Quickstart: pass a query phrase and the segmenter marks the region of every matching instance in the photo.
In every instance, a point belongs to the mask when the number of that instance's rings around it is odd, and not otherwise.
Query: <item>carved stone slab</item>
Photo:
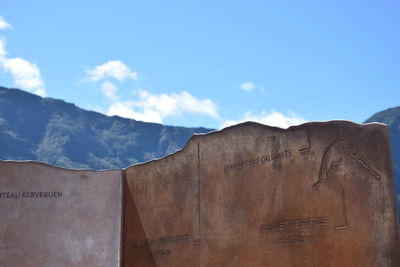
[[[107,267],[120,265],[122,194],[122,171],[76,171],[63,169],[40,163],[26,162],[0,162],[0,266],[8,267],[21,266],[43,267],[58,266],[102,266]]]
[[[386,126],[379,124],[360,125],[343,121],[333,121],[322,123],[310,123],[284,130],[253,123],[246,123],[205,135],[193,137],[182,151],[168,157],[126,169],[124,240],[124,266],[320,266],[387,266],[391,267],[400,266],[399,253],[400,249],[397,228],[389,139]]]
[[[183,152],[170,155],[160,160],[134,166],[125,170],[126,180],[124,202],[124,251],[123,266],[193,266],[199,257],[200,236],[199,197],[199,177],[198,146],[196,142],[188,143]]]

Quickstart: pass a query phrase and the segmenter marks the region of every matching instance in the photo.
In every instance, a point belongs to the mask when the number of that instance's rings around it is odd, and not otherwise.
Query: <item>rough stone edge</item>
[[[307,122],[299,125],[291,126],[287,128],[283,128],[272,126],[266,125],[259,123],[251,121],[247,121],[218,130],[215,130],[207,133],[193,134],[185,144],[182,148],[176,151],[159,158],[152,159],[144,162],[136,163],[120,169],[112,169],[96,170],[87,168],[79,169],[67,168],[63,167],[40,161],[30,160],[0,160],[0,164],[4,163],[19,164],[26,164],[41,165],[48,168],[53,168],[66,171],[73,172],[81,171],[86,172],[92,172],[97,173],[118,171],[122,171],[124,176],[124,171],[135,166],[138,166],[150,163],[151,162],[159,161],[172,156],[176,154],[183,153],[186,149],[191,143],[203,138],[206,136],[218,135],[238,129],[253,126],[259,127],[264,129],[268,129],[272,131],[281,132],[291,132],[314,125],[325,125],[337,123],[344,123],[352,126],[353,127],[357,126],[366,127],[384,127],[385,130],[388,131],[388,127],[385,123],[374,122],[362,124],[346,120],[330,120],[328,121],[319,121]]]
[[[340,123],[344,123],[353,127],[378,127],[382,129],[389,139],[388,127],[385,123],[374,122],[362,124],[354,122],[347,120],[330,120],[328,121],[316,121],[308,122],[298,125],[291,126],[287,128],[282,128],[274,126],[271,126],[252,121],[248,121],[240,123],[235,125],[229,126],[219,130],[216,130],[206,133],[193,134],[181,149],[159,158],[152,159],[144,162],[132,164],[122,169],[124,171],[130,168],[162,160],[165,158],[171,157],[177,154],[183,153],[190,144],[197,141],[209,136],[215,135],[219,135],[242,128],[250,127],[254,126],[273,131],[282,133],[289,132],[293,132],[300,129],[311,127],[314,125],[326,125]],[[390,142],[390,139],[387,140]]]
[[[112,172],[120,172],[124,169],[106,169],[102,170],[86,169],[79,169],[67,168],[59,166],[44,162],[40,161],[30,160],[0,160],[0,164],[17,164],[15,165],[24,164],[32,164],[36,166],[40,166],[45,167],[51,169],[57,169],[69,172],[91,172],[95,173]]]

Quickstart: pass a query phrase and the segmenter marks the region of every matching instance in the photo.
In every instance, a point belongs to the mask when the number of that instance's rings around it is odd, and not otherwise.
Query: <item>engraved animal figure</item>
[[[346,229],[348,222],[348,217],[346,205],[346,194],[345,185],[347,173],[344,171],[349,168],[354,168],[356,164],[361,167],[371,175],[374,178],[379,181],[381,178],[379,174],[366,164],[366,162],[352,152],[345,140],[341,138],[335,138],[326,148],[322,156],[321,162],[318,175],[318,179],[313,186],[317,187],[321,185],[321,183],[328,183],[332,189],[336,191],[340,199],[342,212],[342,222],[336,226],[336,229]],[[341,168],[342,164],[346,164],[348,168],[345,167]]]
[[[325,150],[322,157],[317,181],[313,186],[319,186],[323,182],[328,182],[332,179],[333,188],[340,196],[340,208],[342,211],[342,222],[336,225],[336,229],[343,229],[347,228],[347,218],[346,199],[346,195],[345,188],[343,184],[345,178],[345,174],[340,167],[340,166],[344,161],[347,156],[345,143],[343,139],[337,138],[330,143]]]

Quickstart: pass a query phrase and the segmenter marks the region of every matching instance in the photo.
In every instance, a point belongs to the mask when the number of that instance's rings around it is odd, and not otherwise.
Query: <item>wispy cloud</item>
[[[99,65],[92,69],[87,71],[88,76],[91,81],[97,81],[108,78],[113,78],[121,82],[122,82],[127,79],[133,79],[133,80],[137,79],[137,73],[132,71],[131,70],[126,64],[121,61],[117,60],[113,61],[109,61],[103,64]]]
[[[241,84],[240,87],[242,90],[247,91],[252,91],[255,87],[254,83],[252,82],[245,82]]]
[[[40,70],[36,64],[28,62],[28,61],[21,58],[12,58],[6,59],[3,63],[3,68],[12,74],[15,84],[23,89],[33,92],[41,96],[45,96],[44,84],[41,78]]]
[[[158,111],[150,109],[138,109],[137,107],[137,103],[134,101],[126,101],[122,102],[117,102],[111,105],[108,109],[107,115],[111,116],[115,115],[136,120],[148,122],[162,123],[163,119],[161,115]]]
[[[1,39],[0,40],[0,63],[2,63],[4,61],[7,54],[7,52],[5,48],[5,41]]]
[[[178,116],[184,113],[191,113],[208,116],[213,118],[217,118],[219,117],[216,104],[211,99],[198,99],[187,92],[183,91],[179,93],[165,94],[167,93],[159,94],[152,94],[144,90],[139,90],[137,93],[137,100],[121,102],[121,101],[115,103],[109,107],[107,114],[110,115],[117,115],[138,120],[150,122],[162,123],[165,118],[170,117]]]
[[[253,82],[249,81],[245,82],[243,82],[239,87],[243,90],[247,92],[250,92],[254,90],[264,91],[264,88],[261,86],[257,85]]]
[[[119,98],[117,94],[118,92],[118,87],[116,86],[112,83],[108,81],[104,81],[101,86],[101,90],[103,93],[109,100],[114,101],[118,101]]]
[[[251,112],[247,112],[243,114],[239,120],[228,120],[221,124],[220,128],[224,128],[241,122],[250,121],[258,122],[266,125],[279,127],[282,128],[288,128],[289,126],[303,124],[306,120],[294,113],[290,111],[288,114],[284,114],[273,110],[274,111],[268,112],[262,111],[261,113],[255,114]]]
[[[0,30],[6,29],[9,28],[13,27],[3,18],[5,17],[0,16]]]
[[[38,66],[34,63],[32,63],[25,59],[17,57],[13,58],[6,57],[8,53],[6,49],[6,45],[4,39],[0,39],[0,66],[5,72],[9,72],[13,78],[14,84],[20,88],[36,94],[41,96],[45,96],[46,92],[43,80],[42,81],[40,70]],[[6,22],[3,17],[0,17],[0,29],[8,28],[12,26]]]
[[[86,71],[87,77],[89,81],[100,85],[100,90],[111,103],[108,107],[106,114],[110,116],[116,115],[137,120],[149,122],[162,123],[167,117],[178,117],[185,113],[197,114],[214,118],[219,118],[217,105],[211,99],[199,99],[184,90],[178,93],[169,93],[154,94],[148,91],[141,89],[134,91],[134,95],[122,100],[121,93],[118,87],[111,80],[119,80],[121,87],[126,80],[136,80],[138,76],[136,72],[132,71],[129,66],[121,61],[109,61]]]

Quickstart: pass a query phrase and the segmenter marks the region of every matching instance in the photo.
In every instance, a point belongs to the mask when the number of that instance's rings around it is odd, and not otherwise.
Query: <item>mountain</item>
[[[391,145],[392,155],[393,168],[396,184],[398,206],[400,209],[400,106],[395,108],[390,108],[386,110],[377,113],[365,121],[365,123],[372,122],[379,122],[384,123],[388,125],[390,130]]]
[[[127,167],[132,164],[158,158],[182,148],[193,133],[207,133],[213,129],[165,126],[160,124],[143,122],[116,116],[111,117],[95,112],[81,109],[72,104],[63,101],[50,98],[43,98],[18,89],[8,89],[0,86],[0,159],[5,160],[9,159],[16,160],[34,160],[46,162],[68,168],[114,169]]]

